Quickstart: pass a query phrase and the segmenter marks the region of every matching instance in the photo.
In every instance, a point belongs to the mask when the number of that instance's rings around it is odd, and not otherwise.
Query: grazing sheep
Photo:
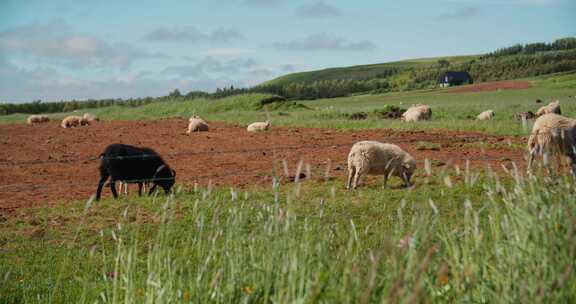
[[[552,156],[557,156],[558,165],[560,162],[560,156],[563,155],[569,158],[572,169],[572,173],[576,175],[576,152],[575,148],[576,140],[576,120],[552,113],[540,116],[534,123],[531,134],[528,140],[528,148],[529,152],[528,165],[528,170],[531,170],[535,157],[540,156],[546,158]]]
[[[250,132],[255,132],[266,131],[270,128],[271,124],[271,122],[267,120],[268,121],[262,122],[255,122],[251,124],[247,127],[247,131]]]
[[[426,105],[417,104],[410,107],[407,111],[402,114],[401,120],[405,121],[406,122],[414,122],[422,120],[430,120],[432,116],[432,112],[430,107]]]
[[[83,116],[83,118],[90,122],[97,121],[99,121],[99,118],[95,115],[91,113],[85,113]]]
[[[208,131],[209,127],[206,121],[200,117],[195,115],[194,115],[189,119],[189,123],[188,128],[186,133],[189,135],[193,132]]]
[[[62,120],[61,125],[62,128],[69,128],[81,126],[90,125],[90,121],[89,121],[83,117],[77,116],[68,116]]]
[[[493,117],[495,115],[493,110],[486,110],[479,114],[476,119],[479,120],[491,120]]]
[[[525,112],[520,112],[513,115],[513,119],[514,118],[518,120],[527,120],[535,118],[536,116],[532,111],[529,111]]]
[[[153,184],[149,191],[149,195],[153,193],[157,186],[162,187],[166,193],[169,193],[175,182],[176,172],[167,165],[158,153],[151,149],[147,148],[142,148],[121,144],[110,144],[100,156],[101,162],[99,169],[100,173],[100,178],[96,194],[96,200],[100,200],[102,188],[110,177],[109,185],[114,198],[118,197],[115,185],[117,181],[122,181],[128,183],[137,183],[139,187],[139,195],[142,195],[142,184],[149,183]]]
[[[28,125],[29,124],[33,124],[49,122],[49,117],[46,115],[30,115],[27,120]]]
[[[373,175],[378,175],[382,174],[384,177],[384,186],[386,186],[388,176],[393,175],[402,178],[407,187],[411,185],[410,179],[413,174],[416,167],[416,162],[413,157],[396,145],[387,143],[382,143],[375,141],[360,141],[353,145],[348,156],[348,174],[347,189],[356,189],[360,180],[361,176],[366,174]]]
[[[560,101],[559,100],[555,100],[557,101],[552,102],[545,106],[540,107],[536,113],[537,118],[538,117],[541,116],[545,114],[553,113],[561,115]]]

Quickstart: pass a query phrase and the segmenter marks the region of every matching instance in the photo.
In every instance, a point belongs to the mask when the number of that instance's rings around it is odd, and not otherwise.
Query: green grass
[[[342,188],[343,181],[305,181],[299,184],[247,189],[180,189],[173,198],[126,198],[86,204],[82,202],[28,210],[0,222],[0,302],[5,303],[153,303],[191,302],[196,303],[335,303],[429,302],[512,303],[540,302],[567,303],[576,301],[576,233],[576,199],[572,179],[524,179],[515,175],[495,177],[489,172],[443,171],[435,167],[430,177],[420,173],[413,189],[396,188],[400,181],[391,181],[391,188],[381,189],[381,178],[371,178],[361,190],[349,192]]]

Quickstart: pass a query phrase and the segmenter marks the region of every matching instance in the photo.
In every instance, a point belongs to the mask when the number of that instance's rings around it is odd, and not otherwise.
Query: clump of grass
[[[435,143],[424,141],[420,141],[416,143],[416,145],[415,149],[418,150],[425,150],[438,151],[441,149],[441,145],[437,143]]]

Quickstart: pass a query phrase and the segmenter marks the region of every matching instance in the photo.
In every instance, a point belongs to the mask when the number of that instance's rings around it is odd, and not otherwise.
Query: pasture
[[[261,106],[259,102],[267,95],[242,95],[219,100],[173,101],[134,108],[116,107],[86,110],[103,118],[92,126],[63,130],[56,121],[34,126],[23,125],[26,115],[0,116],[0,303],[174,303],[321,303],[478,302],[482,303],[555,302],[576,302],[576,198],[573,178],[564,173],[525,175],[525,142],[531,126],[511,118],[514,113],[537,109],[536,98],[548,102],[559,98],[565,116],[576,117],[576,75],[568,74],[524,80],[528,88],[499,90],[499,85],[477,92],[454,92],[449,89],[290,102]],[[91,201],[97,182],[98,154],[112,141],[154,147],[178,173],[175,194],[139,197],[133,192],[114,201],[106,188],[102,202]],[[367,177],[363,186],[354,191],[344,190],[347,152],[354,142],[368,139],[396,143],[419,160],[412,188],[402,188],[400,180],[392,179],[385,189],[380,176]],[[406,107],[419,102],[432,106],[433,120],[409,124],[395,120],[381,119],[369,113],[388,105]],[[187,117],[196,113],[210,121],[210,131],[185,136]],[[272,131],[247,135],[246,123],[272,119]],[[497,112],[494,121],[475,121],[471,118],[489,108]],[[369,112],[367,120],[349,120],[348,113]],[[71,113],[49,115],[55,120]]]

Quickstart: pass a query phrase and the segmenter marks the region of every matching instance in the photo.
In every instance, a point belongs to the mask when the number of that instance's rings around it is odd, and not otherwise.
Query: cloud
[[[455,10],[442,14],[438,17],[439,20],[452,19],[466,19],[477,16],[480,14],[480,9],[475,7],[473,7],[467,6],[469,7],[464,7],[458,8]]]
[[[293,72],[297,70],[297,65],[291,64],[282,64],[284,65],[280,65],[279,70],[282,72],[289,73]]]
[[[216,44],[228,43],[242,38],[242,35],[238,31],[231,29],[220,28],[208,33],[202,32],[192,26],[185,27],[174,27],[170,28],[162,27],[154,30],[144,36],[144,40],[151,42],[187,43],[193,44],[197,44],[206,42]]]
[[[323,2],[316,2],[316,3],[300,6],[296,11],[297,15],[304,17],[314,18],[335,17],[340,16],[341,12],[336,7],[326,4]]]
[[[376,49],[376,46],[373,42],[367,41],[352,42],[327,33],[316,33],[302,39],[285,42],[276,42],[272,46],[280,50],[310,51],[322,50],[345,51],[370,51]]]
[[[210,56],[235,56],[242,55],[255,52],[253,50],[240,48],[213,48],[205,51],[203,54]]]
[[[191,65],[173,66],[167,67],[161,72],[162,74],[177,75],[183,77],[197,77],[210,74],[233,74],[245,71],[256,66],[256,61],[251,58],[242,58],[225,61],[221,61],[209,56],[204,58],[195,64]]]
[[[19,26],[0,32],[0,52],[6,56],[27,57],[32,58],[38,62],[65,66],[73,68],[102,67],[127,68],[136,60],[148,58],[159,58],[167,56],[159,53],[152,53],[135,48],[125,43],[115,43],[107,41],[94,35],[74,32],[67,24],[60,22],[54,22],[47,24],[34,24]]]

